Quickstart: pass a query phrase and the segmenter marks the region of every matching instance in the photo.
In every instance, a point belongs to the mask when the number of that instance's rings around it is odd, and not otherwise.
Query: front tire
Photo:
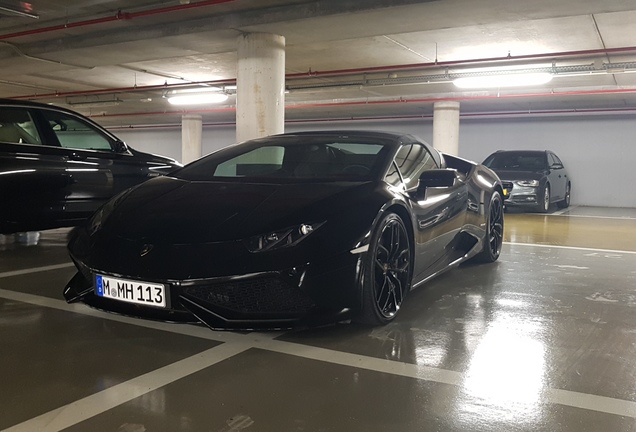
[[[550,205],[551,196],[550,192],[550,188],[549,184],[546,184],[544,188],[543,193],[541,199],[541,201],[538,206],[538,211],[541,213],[547,213],[549,209]]]
[[[566,186],[566,190],[564,199],[561,201],[557,203],[557,206],[562,209],[569,207],[570,203],[571,189],[571,185],[569,182]]]
[[[411,241],[410,235],[403,221],[397,214],[388,212],[378,223],[374,230],[364,264],[362,282],[362,309],[358,318],[360,322],[373,325],[383,325],[393,320],[398,312],[405,297],[411,286],[412,270]]]
[[[504,218],[504,210],[501,195],[497,192],[493,192],[488,210],[488,217],[486,222],[487,226],[483,249],[479,254],[475,256],[475,260],[480,262],[491,263],[497,260],[500,255],[503,242]]]

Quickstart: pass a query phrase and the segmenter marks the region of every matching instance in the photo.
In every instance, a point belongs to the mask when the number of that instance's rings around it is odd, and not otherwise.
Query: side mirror
[[[563,169],[564,168],[562,164],[557,163],[550,165],[550,169],[555,170],[559,169]]]
[[[454,186],[456,181],[458,180],[458,174],[456,170],[452,169],[434,169],[423,172],[419,178],[418,187],[417,185],[416,195],[418,199],[424,199],[426,196],[426,192],[427,188],[436,187],[434,188],[446,187],[446,188]]]
[[[117,141],[114,142],[113,148],[116,153],[126,153],[128,150],[128,148],[126,144],[122,141],[117,140]]]

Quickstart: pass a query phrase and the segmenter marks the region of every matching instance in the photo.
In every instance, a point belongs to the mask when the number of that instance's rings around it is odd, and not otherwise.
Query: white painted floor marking
[[[634,418],[636,418],[636,404],[635,402],[587,394],[558,389],[550,389],[547,393],[549,400],[554,403],[584,409]]]
[[[511,213],[511,215],[516,214],[522,214],[525,216],[552,216],[574,218],[591,218],[604,219],[627,220],[636,220],[636,215],[632,216],[612,216],[592,215],[570,214],[569,211],[573,210],[577,206],[573,207],[551,213]]]
[[[125,323],[158,330],[223,342],[219,346],[141,376],[14,426],[1,432],[59,431],[175,381],[247,350],[253,348],[344,366],[358,368],[393,375],[457,386],[461,386],[465,380],[465,373],[337,351],[290,342],[275,340],[282,332],[241,334],[229,332],[217,332],[198,326],[163,323],[120,316],[94,310],[79,304],[68,305],[64,301],[0,289],[0,297],[4,298]],[[636,418],[636,402],[558,389],[547,389],[548,398],[547,402],[601,412]]]
[[[503,242],[503,244],[514,246],[533,247],[546,248],[550,248],[563,249],[584,251],[599,252],[621,254],[636,254],[636,251],[628,251],[608,249],[588,248],[584,247],[566,246],[557,245],[541,244],[534,244],[511,242]]]
[[[572,265],[552,265],[555,267],[563,269],[583,270],[585,270],[589,269],[589,267],[585,267]]]
[[[550,215],[554,215],[559,216],[574,209],[578,207],[579,206],[571,206],[555,212]]]
[[[459,372],[407,363],[367,356],[354,354],[289,342],[273,340],[259,342],[255,347],[266,350],[323,362],[346,366],[423,380],[452,385],[461,385],[463,381],[463,374]]]
[[[54,410],[4,430],[4,432],[57,432],[100,414],[171,383],[232,357],[251,348],[251,344],[246,341],[245,343],[237,342],[223,344],[137,377]]]
[[[41,296],[0,289],[0,298],[8,299],[38,306],[76,313],[123,323],[156,330],[164,331],[221,342],[239,342],[244,340],[245,336],[236,333],[228,332],[215,332],[203,326],[161,322],[118,315],[93,309],[81,303],[68,304],[63,300],[59,300]],[[250,335],[254,338],[261,334],[254,333]]]
[[[62,264],[52,265],[40,267],[31,268],[19,270],[4,272],[0,273],[0,278],[3,278],[28,274],[39,272],[54,270],[71,267],[75,267],[73,263],[64,263]]]
[[[636,220],[636,216],[611,216],[589,215],[578,215],[566,214],[560,215],[554,214],[552,215],[547,215],[550,216],[556,216],[576,218],[589,218],[602,219],[625,220]]]

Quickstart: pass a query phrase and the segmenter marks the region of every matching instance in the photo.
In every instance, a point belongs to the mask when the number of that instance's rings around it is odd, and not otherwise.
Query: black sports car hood
[[[227,182],[192,182],[166,177],[161,177],[149,181],[136,188],[117,204],[107,219],[102,222],[101,235],[115,235],[132,240],[149,240],[177,244],[207,243],[242,239],[251,236],[304,223],[322,222],[330,214],[335,212],[340,199],[350,200],[351,194],[345,192],[364,187],[364,183],[304,183],[282,184]]]
[[[517,180],[539,180],[546,175],[544,171],[532,171],[510,170],[494,170],[495,172],[501,180],[506,180],[510,181]]]

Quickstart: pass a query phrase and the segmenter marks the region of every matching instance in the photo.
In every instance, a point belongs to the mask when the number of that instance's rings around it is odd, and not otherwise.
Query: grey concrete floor
[[[383,327],[372,328],[349,324],[275,333],[214,332],[199,326],[158,323],[108,314],[62,301],[61,290],[74,271],[65,251],[65,230],[44,231],[37,245],[27,246],[2,239],[0,252],[0,431],[115,431],[119,432],[182,431],[210,432],[265,431],[636,431],[636,209],[606,209],[575,207],[549,215],[510,212],[506,215],[505,244],[501,258],[495,265],[462,265],[411,293],[395,322]]]

